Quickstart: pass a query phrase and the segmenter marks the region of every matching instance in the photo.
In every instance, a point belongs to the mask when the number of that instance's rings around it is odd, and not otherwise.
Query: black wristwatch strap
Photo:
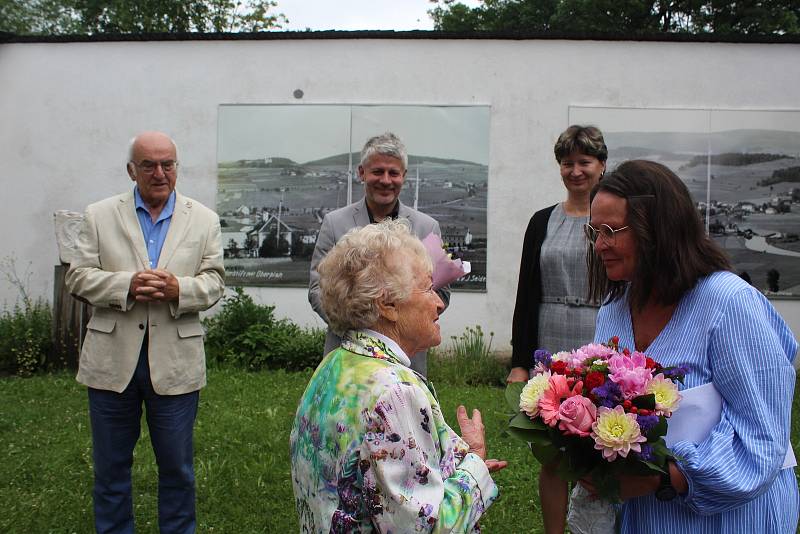
[[[677,496],[677,492],[671,484],[671,478],[669,472],[661,473],[660,485],[655,493],[656,500],[665,501],[671,501]]]

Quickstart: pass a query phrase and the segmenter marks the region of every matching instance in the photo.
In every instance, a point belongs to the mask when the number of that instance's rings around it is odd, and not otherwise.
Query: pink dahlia
[[[565,375],[555,374],[550,377],[548,389],[543,392],[539,400],[539,414],[543,421],[550,426],[555,426],[559,420],[558,416],[561,404],[564,399],[580,394],[583,386],[583,381],[577,381],[571,388]]]

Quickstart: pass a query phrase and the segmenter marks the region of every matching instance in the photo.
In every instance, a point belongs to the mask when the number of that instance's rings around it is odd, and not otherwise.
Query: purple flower
[[[661,371],[665,378],[673,379],[682,378],[691,371],[689,365],[681,365],[679,366],[670,368],[666,368]]]
[[[641,449],[638,454],[641,459],[645,461],[652,461],[654,458],[652,447],[651,445],[644,443],[640,445]]]
[[[547,351],[543,349],[539,349],[534,352],[533,363],[533,367],[540,363],[549,368],[551,363],[551,354]]]
[[[640,427],[640,430],[643,435],[648,433],[651,429],[659,423],[660,418],[656,415],[637,415],[637,421]]]
[[[622,393],[619,385],[609,380],[602,385],[591,390],[591,393],[598,399],[599,406],[603,406],[608,408],[612,408],[622,402]]]

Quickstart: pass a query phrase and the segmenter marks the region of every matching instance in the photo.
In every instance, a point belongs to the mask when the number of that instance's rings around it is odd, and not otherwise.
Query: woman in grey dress
[[[512,329],[512,367],[507,383],[527,381],[535,350],[542,348],[551,352],[576,348],[593,340],[598,305],[588,301],[586,255],[587,245],[582,226],[589,221],[589,193],[605,172],[608,152],[601,132],[597,127],[572,125],[560,135],[553,149],[567,193],[565,201],[536,212],[531,219],[525,234]],[[545,529],[547,534],[564,532],[567,503],[567,486],[551,466],[543,466],[538,483]]]

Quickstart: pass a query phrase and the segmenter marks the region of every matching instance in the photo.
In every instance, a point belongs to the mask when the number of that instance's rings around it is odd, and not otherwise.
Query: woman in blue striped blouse
[[[797,529],[799,500],[789,443],[790,419],[795,378],[792,362],[799,347],[791,331],[764,296],[733,273],[726,255],[706,234],[686,186],[673,172],[661,164],[642,160],[623,163],[593,189],[587,234],[594,246],[590,258],[590,292],[604,301],[598,316],[595,340],[602,342],[617,334],[621,346],[634,347],[665,365],[688,365],[685,389],[711,383],[721,397],[720,419],[703,438],[673,442],[671,449],[678,461],[669,463],[669,474],[659,477],[625,477],[620,480],[624,503],[621,509],[622,533],[794,533]]]

